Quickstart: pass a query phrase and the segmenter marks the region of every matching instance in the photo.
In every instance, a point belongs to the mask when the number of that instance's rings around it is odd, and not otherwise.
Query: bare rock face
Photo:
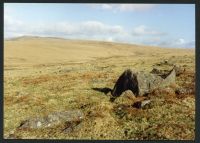
[[[145,95],[149,93],[153,90],[161,85],[164,80],[165,79],[163,79],[160,77],[153,74],[146,73],[142,72],[141,72],[137,74],[138,85],[139,89],[139,95]]]
[[[133,92],[130,90],[125,91],[123,94],[122,92],[122,96],[124,96],[129,99],[134,100],[135,97],[134,96]]]
[[[163,78],[166,78],[166,76],[169,72],[169,70],[162,70],[158,68],[156,68],[154,67],[150,73],[153,74],[157,75]]]
[[[70,110],[72,111],[57,112],[50,114],[44,117],[38,117],[26,120],[22,122],[21,123],[19,127],[20,128],[31,128],[35,129],[42,128],[50,127],[58,124],[62,122],[79,122],[83,120],[84,116],[84,114],[79,110]]]
[[[162,78],[162,77],[155,74],[148,73],[142,72],[137,73],[137,78],[139,90],[139,94],[140,96],[145,95],[151,92],[155,89],[158,88],[162,88],[170,85],[171,84],[175,84],[175,80],[176,76],[175,69],[172,69],[166,76],[165,74],[166,78]]]
[[[159,67],[154,67],[150,73],[155,74],[162,77],[162,78],[166,78],[167,75],[170,71],[171,67],[172,66],[168,67],[169,68],[164,70],[162,69],[157,68]],[[184,73],[186,69],[185,68],[185,67],[177,65],[174,65],[173,67],[175,71],[176,75],[177,76],[178,76]]]

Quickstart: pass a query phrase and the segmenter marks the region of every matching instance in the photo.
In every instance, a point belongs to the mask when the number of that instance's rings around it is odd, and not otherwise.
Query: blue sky
[[[22,36],[26,35],[54,37],[58,37],[70,39],[79,39],[96,40],[118,42],[138,44],[161,46],[162,47],[172,47],[195,48],[195,4],[20,4],[8,3],[4,5],[4,37],[6,38]]]

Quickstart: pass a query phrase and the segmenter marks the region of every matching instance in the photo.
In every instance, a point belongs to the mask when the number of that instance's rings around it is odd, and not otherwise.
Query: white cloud
[[[120,4],[118,8],[120,11],[146,11],[151,9],[155,7],[157,5],[155,4]]]
[[[187,42],[182,38],[180,38],[176,40],[175,43],[175,44],[180,45],[185,44]]]
[[[140,25],[140,26],[134,28],[132,32],[133,35],[139,36],[143,35],[141,36],[146,35],[166,35],[166,33],[154,30],[144,25]]]
[[[36,23],[32,23],[24,22],[19,19],[13,18],[12,15],[12,11],[9,10],[11,9],[5,9],[4,20],[4,32],[5,38],[20,36],[25,35],[47,36],[51,36],[69,38],[94,38],[94,37],[98,39],[99,38],[101,39],[105,37],[105,36],[109,37],[112,35],[117,35],[125,33],[125,32],[122,26],[118,25],[110,25],[103,23],[99,21],[84,21],[80,23],[73,23],[66,21],[62,22],[46,23],[48,22]]]
[[[79,29],[82,33],[83,34],[88,34],[86,35],[94,34],[98,35],[103,34],[110,35],[111,33],[114,34],[119,34],[124,32],[123,27],[119,25],[113,25],[113,26],[105,24],[101,22],[97,21],[88,21],[81,23],[79,26],[83,28]]]
[[[68,38],[87,38],[104,39],[105,37],[109,37],[112,35],[116,35],[114,36],[120,35],[124,35],[122,34],[126,33],[122,26],[118,25],[110,25],[103,23],[99,21],[86,21],[79,23],[64,22],[46,23],[39,23],[33,24],[20,22],[19,20],[9,19],[5,19],[5,29],[4,27],[5,38],[14,37],[20,35],[26,35],[47,36],[61,37]]]
[[[158,46],[166,47],[170,47],[183,48],[195,48],[195,41],[192,41],[186,40],[182,38],[177,38],[179,39],[166,40],[159,43],[158,42]]]
[[[113,7],[111,4],[102,4],[101,7],[103,9],[111,10]]]
[[[147,11],[151,9],[152,9],[158,5],[159,4],[89,4],[89,6],[93,8],[97,8],[105,10],[111,10],[115,12],[119,11],[122,12],[129,12],[127,11],[131,12],[138,11],[140,12],[143,11]]]

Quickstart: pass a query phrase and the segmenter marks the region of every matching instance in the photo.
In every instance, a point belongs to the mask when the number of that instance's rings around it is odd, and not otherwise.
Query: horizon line
[[[71,39],[69,38],[60,37],[58,36],[59,37],[53,36],[46,36],[30,35],[22,35],[22,36],[6,37],[4,37],[4,41],[9,41],[16,40],[22,38],[49,38],[53,39],[68,40],[86,41],[97,42],[104,42],[109,43],[124,44],[130,45],[141,46],[157,47],[160,48],[169,48],[184,49],[195,49],[195,47],[164,47],[156,45],[150,45],[139,43],[133,43],[125,42],[109,41],[105,40],[91,39],[80,39],[76,38],[78,39],[72,38]]]

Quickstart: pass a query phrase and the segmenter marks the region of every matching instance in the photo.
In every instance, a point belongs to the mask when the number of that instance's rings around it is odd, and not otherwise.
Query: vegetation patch
[[[112,44],[111,48],[109,44],[103,43],[88,43],[90,46],[94,45],[97,51],[90,51],[95,55],[88,55],[89,60],[80,54],[72,56],[68,59],[68,52],[66,46],[61,53],[58,61],[54,58],[44,55],[44,59],[40,57],[41,61],[36,62],[32,59],[27,60],[26,56],[20,55],[25,60],[21,61],[13,59],[5,63],[4,92],[4,138],[39,139],[99,139],[103,140],[107,139],[120,140],[194,140],[195,136],[195,75],[194,52],[186,49],[173,49],[175,50],[152,47],[147,47],[135,48],[135,46],[123,44]],[[136,97],[128,91],[125,92],[113,102],[109,102],[111,94],[109,89],[113,89],[115,83],[122,72],[126,69],[131,69],[135,72],[140,71],[145,71],[150,72],[155,68],[161,71],[171,69],[171,64],[175,64],[183,69],[176,77],[176,84],[172,84],[164,88],[157,88],[146,97]],[[85,117],[80,120],[60,120],[54,124],[48,126],[47,122],[52,123],[57,119],[64,119],[61,113],[68,111],[78,111]],[[149,99],[150,103],[145,108],[138,108],[133,104],[139,102]],[[105,52],[108,48],[115,50],[109,55]],[[94,53],[101,53],[102,50],[106,50],[98,56]],[[83,44],[87,49],[87,43],[81,42]],[[28,127],[32,123],[35,128]],[[69,43],[69,48],[75,43]],[[80,59],[85,60],[82,64]],[[75,48],[80,49],[76,44]],[[5,58],[10,57],[5,54]],[[42,119],[39,123],[37,119]],[[156,56],[151,56],[156,53]],[[99,48],[103,46],[103,49]]]

